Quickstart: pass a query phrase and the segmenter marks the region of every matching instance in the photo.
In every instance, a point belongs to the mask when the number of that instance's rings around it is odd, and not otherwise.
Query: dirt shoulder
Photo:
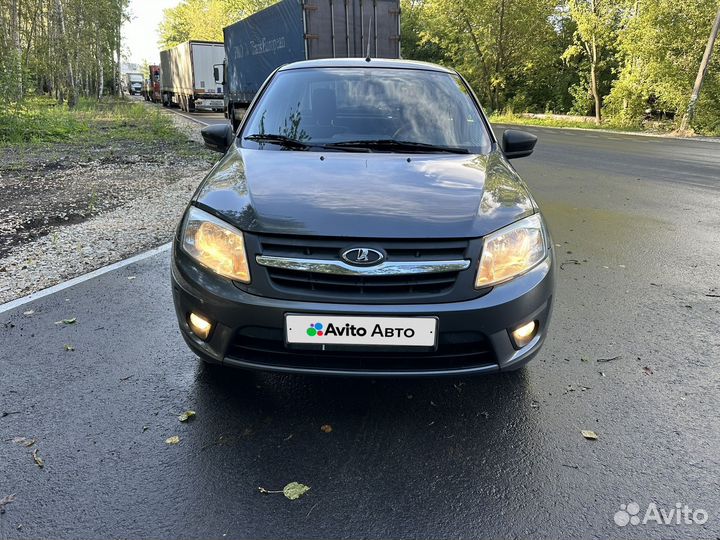
[[[105,139],[102,132],[70,142],[49,143],[0,148],[0,303],[23,296],[169,241],[191,194],[219,156],[202,148],[197,139],[198,124],[171,113],[165,113],[170,117],[172,135],[139,141],[116,136]]]

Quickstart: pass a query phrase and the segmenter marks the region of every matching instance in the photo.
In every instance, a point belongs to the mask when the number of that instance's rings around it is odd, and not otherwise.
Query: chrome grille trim
[[[458,272],[468,269],[471,261],[465,260],[439,261],[426,260],[421,262],[407,261],[386,261],[378,265],[370,267],[355,267],[340,261],[316,259],[291,258],[256,255],[256,262],[263,266],[279,268],[289,270],[341,275],[362,276],[377,276],[410,275],[452,272]]]

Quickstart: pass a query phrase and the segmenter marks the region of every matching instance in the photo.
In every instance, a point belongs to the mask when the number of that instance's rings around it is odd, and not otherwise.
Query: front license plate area
[[[396,350],[430,350],[436,348],[438,317],[401,317],[351,316],[316,314],[286,314],[285,319],[285,330],[286,344],[290,347],[330,350],[356,350],[366,348]]]

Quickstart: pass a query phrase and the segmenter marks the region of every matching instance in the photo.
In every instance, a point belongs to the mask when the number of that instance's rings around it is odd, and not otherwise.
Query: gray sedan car
[[[229,126],[213,126],[203,129],[206,145],[225,154],[197,189],[177,230],[172,255],[172,286],[180,330],[189,347],[206,362],[253,369],[340,375],[399,376],[476,374],[518,369],[537,354],[547,334],[554,292],[553,248],[545,222],[525,183],[507,160],[530,155],[536,142],[534,135],[508,129],[499,144],[478,101],[467,82],[454,70],[426,63],[377,59],[335,59],[298,62],[279,68],[266,80],[235,135]]]

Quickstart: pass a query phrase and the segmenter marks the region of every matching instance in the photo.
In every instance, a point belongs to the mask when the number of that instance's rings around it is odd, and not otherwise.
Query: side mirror
[[[225,77],[221,76],[223,65],[223,64],[216,64],[213,68],[214,79],[217,84],[224,84],[224,78]]]
[[[225,153],[232,144],[234,139],[234,134],[230,125],[225,123],[207,126],[201,130],[201,134],[204,140],[205,146],[210,149],[218,152]]]
[[[531,155],[537,142],[537,137],[530,133],[518,130],[505,130],[502,139],[502,148],[507,158],[510,159],[524,157]]]

